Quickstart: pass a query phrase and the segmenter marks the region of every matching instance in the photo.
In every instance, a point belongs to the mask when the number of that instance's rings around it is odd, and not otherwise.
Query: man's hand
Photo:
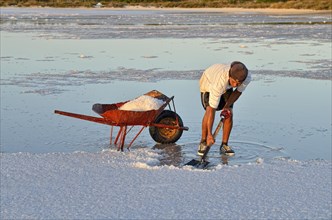
[[[207,138],[206,142],[207,146],[211,146],[215,143],[215,139],[214,139],[212,134],[209,134],[207,137]]]
[[[222,110],[220,116],[221,118],[222,116],[226,119],[232,116],[232,111],[230,110],[232,109],[226,108]]]

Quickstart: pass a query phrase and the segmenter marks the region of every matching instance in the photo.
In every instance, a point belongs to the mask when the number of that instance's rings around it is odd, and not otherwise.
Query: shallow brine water
[[[163,11],[131,11],[56,9],[4,9],[1,14],[1,152],[44,152],[99,151],[109,147],[110,127],[53,114],[55,109],[89,115],[98,116],[90,109],[94,103],[114,103],[133,99],[153,89],[158,90],[169,96],[175,96],[176,110],[189,130],[184,132],[180,140],[175,145],[159,145],[154,142],[146,129],[135,142],[132,149],[145,147],[159,149],[166,154],[161,164],[181,165],[195,156],[200,136],[200,128],[203,111],[200,103],[198,81],[202,70],[214,63],[228,63],[234,60],[240,60],[247,64],[253,75],[253,81],[235,106],[234,126],[230,141],[236,152],[236,156],[232,158],[223,158],[219,156],[220,134],[209,158],[214,163],[238,164],[271,159],[277,157],[288,157],[301,160],[318,159],[331,160],[331,18],[329,14],[273,15],[246,13],[236,14]],[[133,138],[136,128],[126,139]]]

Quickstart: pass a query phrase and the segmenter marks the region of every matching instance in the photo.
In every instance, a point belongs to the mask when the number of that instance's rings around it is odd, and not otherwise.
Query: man
[[[235,154],[232,148],[228,144],[229,137],[233,126],[233,111],[232,111],[234,102],[237,101],[251,80],[251,75],[245,65],[238,61],[234,61],[231,65],[215,64],[205,70],[200,79],[200,85],[201,99],[205,112],[202,122],[202,132],[201,143],[198,150],[198,155],[203,155],[207,146],[212,146],[215,142],[212,132],[213,125],[216,111],[222,110],[220,114],[227,115],[224,121],[222,143],[220,147],[220,153],[224,154],[228,156],[232,156]]]

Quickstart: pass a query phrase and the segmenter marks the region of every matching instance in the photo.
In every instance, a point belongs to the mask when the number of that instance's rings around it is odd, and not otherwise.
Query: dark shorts
[[[230,88],[222,95],[218,106],[216,110],[218,111],[222,109],[225,105],[228,98],[229,98],[233,91],[233,88]],[[203,92],[205,93],[201,93],[201,102],[204,109],[206,109],[207,106],[209,106],[209,92]],[[233,108],[233,104],[229,107],[232,108]]]

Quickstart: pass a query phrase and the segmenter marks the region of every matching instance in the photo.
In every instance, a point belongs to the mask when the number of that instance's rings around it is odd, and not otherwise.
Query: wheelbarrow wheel
[[[182,136],[183,130],[179,129],[174,129],[151,126],[149,128],[149,133],[155,142],[165,144],[174,143]],[[183,128],[183,124],[182,120],[178,114],[172,111],[168,110],[165,110],[161,112],[161,113],[156,119],[154,123],[158,124],[162,124],[176,126],[177,124],[177,119],[178,121],[178,125]]]

